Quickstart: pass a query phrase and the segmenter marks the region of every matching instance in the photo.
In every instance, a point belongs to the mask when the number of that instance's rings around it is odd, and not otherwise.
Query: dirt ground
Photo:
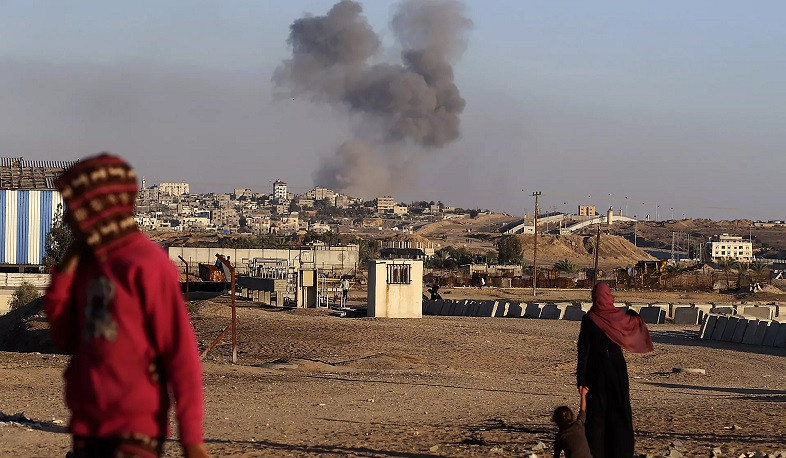
[[[533,452],[548,457],[555,430],[549,419],[554,406],[578,404],[574,376],[578,322],[498,318],[437,317],[407,320],[334,317],[323,311],[271,309],[246,302],[239,309],[239,364],[229,363],[231,348],[225,341],[209,354],[204,366],[206,406],[205,436],[213,456],[304,456],[437,457],[524,456]],[[707,456],[713,447],[722,447],[724,457],[755,451],[771,452],[786,449],[782,416],[786,405],[786,350],[697,340],[698,326],[651,325],[655,351],[646,355],[627,354],[638,453],[662,457],[674,442],[685,456]],[[70,440],[62,424],[69,416],[62,402],[62,372],[68,358],[60,355],[0,352],[0,410],[7,414],[24,411],[27,416],[44,423],[37,426],[0,425],[0,456],[64,456]],[[206,345],[230,320],[226,297],[200,303],[194,321],[201,347]],[[520,294],[524,292],[458,289],[449,295]],[[544,298],[574,300],[565,294],[587,297],[589,292],[544,292]],[[618,300],[647,301],[646,293],[618,293]],[[706,369],[706,375],[671,372],[676,367]],[[178,456],[177,442],[169,441],[166,456]],[[361,291],[354,291],[352,300],[361,301]],[[691,296],[688,301],[710,300]]]

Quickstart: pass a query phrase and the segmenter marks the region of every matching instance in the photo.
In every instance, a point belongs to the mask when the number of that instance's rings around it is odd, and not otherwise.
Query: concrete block
[[[649,307],[659,307],[665,311],[666,313],[666,317],[670,317],[672,316],[670,312],[670,304],[666,303],[654,303],[649,305],[651,306]]]
[[[542,307],[540,315],[540,319],[560,319],[562,315],[562,310],[555,304],[547,304]]]
[[[545,304],[539,303],[531,302],[526,304],[526,307],[524,311],[524,317],[529,318],[540,318],[541,314],[541,310]]]
[[[774,345],[779,329],[783,325],[777,321],[771,321],[770,326],[766,329],[764,337],[762,340],[762,345],[770,347]]]
[[[754,320],[750,320],[743,336],[742,343],[749,345],[756,345],[755,342],[756,333],[760,323],[765,322],[765,323],[768,321],[755,319]]]
[[[782,323],[778,327],[778,331],[774,341],[774,346],[780,348],[786,348],[786,324]]]
[[[721,340],[727,342],[731,342],[735,332],[737,324],[740,318],[736,316],[729,316],[728,319],[727,324],[721,337]]]
[[[755,317],[759,319],[767,320],[771,320],[773,317],[773,311],[770,306],[745,306],[741,308],[741,314]]]
[[[700,332],[700,339],[711,339],[714,330],[718,319],[718,315],[707,315],[702,322],[702,326]]]
[[[638,303],[631,303],[628,308],[635,311],[640,314],[640,310],[643,308],[648,307],[648,304]]]
[[[687,307],[691,307],[691,305],[690,304],[682,303],[673,303],[669,304],[669,317],[674,320],[675,314],[677,309]]]
[[[700,319],[700,311],[694,307],[688,306],[682,306],[674,309],[673,320],[674,324],[693,325],[698,324]]]
[[[654,307],[642,307],[639,312],[640,315],[645,322],[649,324],[662,324],[665,322],[666,312],[662,307],[652,306]]]
[[[565,309],[563,316],[563,320],[576,321],[581,321],[585,313],[585,312],[580,305],[573,305]]]
[[[698,309],[699,311],[699,319],[701,323],[704,319],[706,315],[707,316],[712,308],[712,304],[693,304],[694,308]]]
[[[628,308],[628,305],[625,303],[617,302],[615,302],[613,303],[614,307],[621,308]]]
[[[580,304],[581,310],[583,310],[585,312],[589,311],[593,304],[592,302],[581,302]]]
[[[515,318],[519,318],[524,316],[524,310],[527,305],[520,302],[511,302],[508,307],[508,311],[505,317]]]
[[[494,312],[494,317],[507,317],[510,309],[510,303],[506,302],[498,302]]]
[[[716,313],[721,314],[732,315],[736,313],[736,309],[731,305],[716,305],[711,309],[711,313]]]
[[[717,317],[716,324],[713,331],[711,336],[711,340],[721,341],[727,325],[729,321],[729,316],[724,314],[717,315],[711,315]]]
[[[737,322],[731,341],[735,343],[742,343],[746,331],[750,322],[753,321],[755,326],[756,318],[741,317]]]
[[[494,309],[497,302],[489,300],[487,301],[482,301],[475,307],[473,316],[482,317],[492,317],[494,313]]]
[[[767,320],[759,320],[755,329],[753,340],[751,344],[754,345],[763,345],[764,338],[768,329],[771,324],[771,322]]]
[[[749,322],[748,327],[745,331],[745,335],[742,339],[742,343],[750,345],[761,345],[764,340],[764,335],[767,331],[767,329],[770,325],[770,320],[756,320],[756,322]]]

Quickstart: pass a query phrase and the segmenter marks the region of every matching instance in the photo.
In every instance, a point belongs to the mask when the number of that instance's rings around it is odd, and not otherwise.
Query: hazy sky
[[[456,83],[467,103],[461,118],[461,138],[445,147],[425,152],[415,149],[417,176],[401,180],[407,185],[390,191],[399,201],[440,200],[453,205],[519,213],[532,210],[531,190],[541,190],[543,208],[572,209],[580,203],[627,208],[628,215],[654,214],[657,202],[661,218],[682,217],[786,219],[782,184],[786,181],[786,32],[782,24],[786,6],[783,1],[554,1],[479,1],[465,1],[472,24],[465,53],[455,67]],[[238,186],[269,192],[273,180],[284,179],[295,193],[310,190],[320,158],[331,155],[355,127],[355,120],[341,109],[289,97],[271,82],[273,72],[291,53],[286,44],[290,24],[305,13],[326,14],[334,1],[133,1],[32,2],[28,0],[4,0],[0,9],[0,155],[33,159],[73,159],[105,150],[126,156],[151,183],[186,180],[196,192],[227,192]],[[365,16],[384,42],[379,61],[399,60],[388,24],[395,2],[364,1]]]

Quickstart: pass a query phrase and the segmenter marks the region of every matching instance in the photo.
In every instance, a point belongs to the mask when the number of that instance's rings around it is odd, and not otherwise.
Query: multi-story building
[[[288,196],[287,185],[284,181],[276,180],[273,184],[273,199],[279,201],[283,201],[287,200]]]
[[[349,196],[341,194],[336,194],[334,200],[334,205],[339,208],[345,208],[349,207],[351,203],[351,199]]]
[[[710,243],[710,251],[713,262],[723,258],[732,259],[743,262],[751,262],[753,259],[752,242],[743,240],[742,236],[732,236],[728,234],[715,235]]]
[[[160,194],[178,196],[186,194],[190,194],[190,187],[188,183],[182,182],[169,182],[165,183],[159,183],[158,188]]]
[[[579,205],[578,208],[578,212],[579,216],[595,216],[597,215],[596,208],[594,205]]]
[[[396,205],[396,200],[389,196],[387,196],[377,198],[376,209],[377,213],[381,214],[393,212]]]
[[[320,187],[316,187],[307,193],[306,192],[306,196],[316,201],[320,201],[325,199],[334,200],[336,194],[333,190],[325,188]]]

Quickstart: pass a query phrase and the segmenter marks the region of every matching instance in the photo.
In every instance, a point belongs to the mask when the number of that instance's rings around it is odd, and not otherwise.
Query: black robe
[[[609,339],[606,335],[586,314],[582,320],[578,343],[577,386],[588,386],[586,420],[585,429],[592,456],[598,458],[632,458],[634,450],[634,436],[629,391],[629,383],[626,364],[621,347]]]

